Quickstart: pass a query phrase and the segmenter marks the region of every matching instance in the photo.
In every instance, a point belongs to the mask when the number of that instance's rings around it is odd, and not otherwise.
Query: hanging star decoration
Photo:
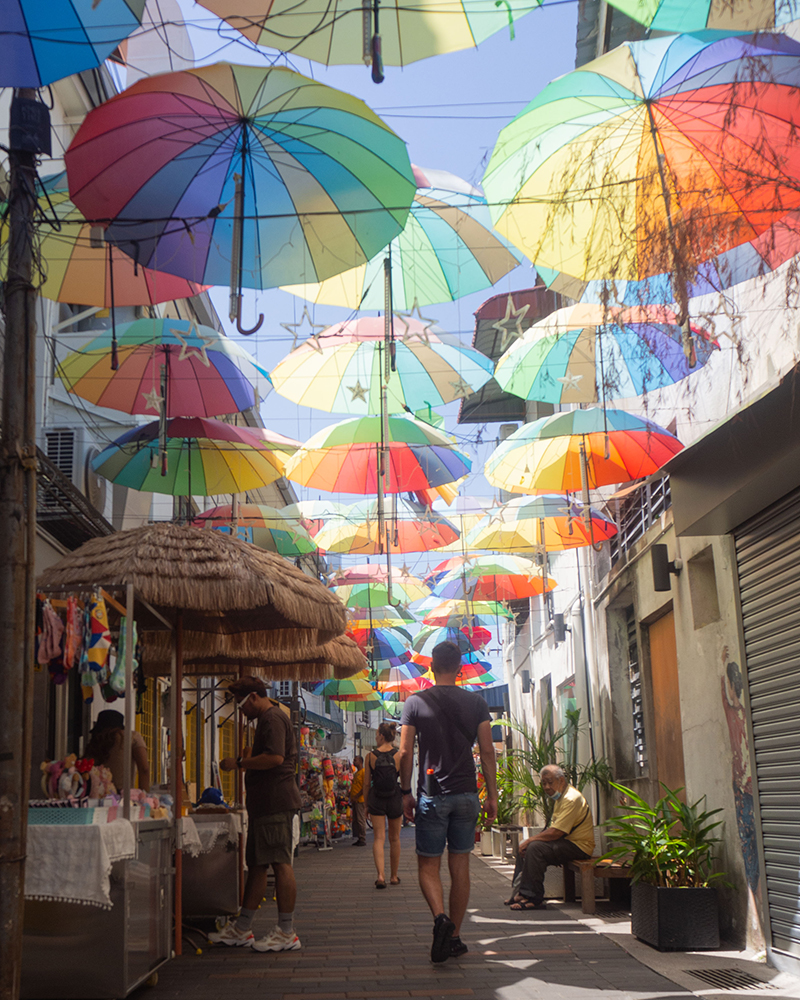
[[[506,512],[503,504],[498,502],[497,498],[493,498],[490,507],[488,527],[496,523],[505,524],[505,516]]]
[[[358,380],[354,386],[347,386],[346,388],[351,392],[352,396],[351,402],[355,402],[357,399],[366,403],[366,396],[368,389],[360,385],[360,380]]]
[[[502,319],[492,324],[491,328],[497,330],[500,334],[500,352],[504,353],[510,344],[523,336],[522,322],[529,310],[530,303],[523,304],[519,309],[515,309],[512,296],[509,294],[506,305],[506,313]]]
[[[579,384],[583,378],[583,375],[579,374],[570,374],[568,370],[565,376],[560,377],[556,377],[556,381],[560,382],[565,388],[577,390],[579,388]]]
[[[408,312],[396,312],[392,315],[406,328],[400,339],[404,344],[414,340],[430,346],[430,338],[431,328],[436,324],[437,320],[428,318],[422,316],[420,308],[416,297],[411,308]],[[411,331],[410,325],[407,320],[413,318],[415,313],[417,318],[424,324],[422,332]]]
[[[200,333],[196,321],[192,320],[188,331],[185,335],[181,330],[172,328],[170,331],[181,344],[181,349],[177,360],[184,361],[196,356],[206,367],[210,367],[210,361],[207,355],[207,350],[215,341],[214,337],[205,336]],[[190,344],[188,340],[194,337],[201,342],[202,346],[198,347]]]
[[[164,396],[163,398],[155,387],[148,393],[142,393],[142,395],[145,400],[145,410],[153,410],[157,413],[161,414],[161,405],[164,401]]]
[[[407,579],[411,577],[411,572],[409,568],[405,562],[399,570],[399,575],[401,579]]]
[[[459,377],[458,381],[452,381],[448,384],[454,389],[454,398],[464,398],[473,393],[471,386],[461,377]]]
[[[300,334],[299,332],[307,321],[312,332],[307,341],[313,349],[321,353],[322,349],[320,345],[318,336],[313,333],[314,330],[321,330],[326,328],[326,324],[315,324],[312,319],[307,306],[304,306],[300,321],[296,323],[282,323],[279,325],[292,335],[292,345],[291,350],[296,349],[298,338]]]

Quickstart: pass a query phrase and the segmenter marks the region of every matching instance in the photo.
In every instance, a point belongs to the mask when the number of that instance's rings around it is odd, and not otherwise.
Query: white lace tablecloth
[[[118,819],[104,825],[29,825],[27,832],[27,855],[25,869],[25,897],[29,899],[60,901],[111,908],[110,889],[110,875],[113,862],[136,856],[136,833],[131,821]]]
[[[225,815],[221,814],[215,814],[211,817],[201,819],[197,816],[190,816],[182,817],[181,823],[182,849],[192,857],[197,857],[212,850],[219,838],[224,836],[227,842],[237,844],[241,826],[240,816],[233,814]]]

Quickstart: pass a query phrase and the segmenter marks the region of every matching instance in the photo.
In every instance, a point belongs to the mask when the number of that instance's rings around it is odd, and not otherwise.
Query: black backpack
[[[399,775],[395,765],[394,758],[397,752],[396,748],[388,752],[374,752],[375,763],[372,767],[371,786],[373,792],[380,798],[391,797],[399,787]]]

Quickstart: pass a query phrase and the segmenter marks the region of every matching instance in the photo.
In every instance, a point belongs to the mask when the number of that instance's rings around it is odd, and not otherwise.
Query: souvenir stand
[[[140,636],[146,644],[154,636],[167,651],[172,694],[182,691],[184,647],[215,656],[247,655],[268,647],[275,658],[297,659],[343,633],[346,619],[340,602],[324,587],[281,558],[220,533],[160,522],[88,542],[49,569],[39,579],[39,589],[52,594],[89,593],[102,585],[110,595],[124,587],[129,622],[137,609]],[[101,963],[103,967],[118,966],[116,982],[87,980],[85,942],[97,939],[83,933],[75,906],[59,920],[38,913],[39,923],[29,926],[26,906],[26,948],[29,959],[23,970],[23,997],[56,998],[119,998],[143,981],[129,953],[148,946],[159,958],[148,957],[150,975],[170,954],[169,940],[170,895],[174,901],[174,954],[182,953],[182,699],[172,696],[171,780],[174,806],[172,823],[162,822],[167,850],[162,859],[145,870],[141,859],[151,853],[139,842],[135,859],[124,860],[131,846],[107,849],[102,861],[128,865],[117,885],[123,897],[115,897],[112,867],[111,906],[120,919],[104,919],[104,950],[117,952],[121,960]],[[130,813],[130,735],[133,729],[132,670],[133,646],[126,644],[128,694],[125,753],[126,773],[123,811]],[[143,883],[148,915],[130,927],[124,917],[139,881]],[[55,900],[38,900],[44,905],[59,906]],[[41,961],[45,950],[54,960]],[[169,865],[170,844],[175,867]],[[156,871],[165,882],[156,882]]]
[[[331,840],[350,834],[352,822],[349,794],[353,775],[349,760],[331,756],[330,750],[324,747],[314,728],[303,726],[301,730],[300,759],[300,789],[303,802],[301,833],[301,842],[328,846]]]

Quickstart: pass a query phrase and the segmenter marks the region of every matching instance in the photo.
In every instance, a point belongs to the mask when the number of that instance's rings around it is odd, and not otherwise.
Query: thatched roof
[[[355,641],[348,636],[342,635],[325,644],[300,647],[294,650],[280,650],[271,641],[272,633],[246,633],[230,637],[191,632],[184,632],[183,674],[195,676],[233,676],[253,674],[272,680],[317,680],[348,677],[368,667],[367,660]],[[171,662],[171,634],[152,632],[142,636],[142,659],[146,676],[163,676],[169,674]]]
[[[85,593],[99,586],[134,585],[137,596],[171,617],[181,609],[186,630],[227,635],[251,631],[274,631],[273,644],[286,649],[302,644],[318,645],[343,633],[347,622],[341,601],[318,581],[304,574],[287,560],[223,533],[163,522],[91,540],[48,569],[39,577],[38,586]],[[140,629],[154,627],[153,620],[140,622]],[[312,634],[298,635],[298,630],[311,630]]]

